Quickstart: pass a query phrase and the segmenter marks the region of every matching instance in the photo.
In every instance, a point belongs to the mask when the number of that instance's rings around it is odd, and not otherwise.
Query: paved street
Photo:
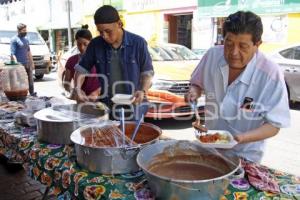
[[[34,180],[29,177],[24,170],[14,170],[13,171],[12,166],[5,167],[4,163],[5,161],[4,159],[0,159],[0,192],[1,190],[0,199],[3,200],[41,200],[43,196],[43,194],[46,188],[45,186]],[[56,198],[52,197],[51,197],[47,199],[49,200],[53,200]]]

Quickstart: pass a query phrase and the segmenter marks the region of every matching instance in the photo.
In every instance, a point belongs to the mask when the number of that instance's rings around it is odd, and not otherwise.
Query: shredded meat
[[[123,139],[124,137],[120,129],[116,126],[107,125],[100,128],[96,128],[95,130],[91,129],[90,130],[89,132],[84,134],[85,140],[85,145],[91,146],[94,147],[115,147],[125,145],[130,145],[131,143],[131,139],[125,135],[125,141],[123,145]],[[133,144],[137,144],[134,141]]]
[[[220,140],[226,140],[227,138],[228,137],[224,136],[221,134],[217,132],[217,133],[212,134],[208,134],[202,135],[199,137],[200,141],[204,143],[214,143]]]

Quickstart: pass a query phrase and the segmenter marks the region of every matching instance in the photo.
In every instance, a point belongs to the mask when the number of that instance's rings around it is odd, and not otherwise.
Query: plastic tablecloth
[[[57,145],[38,142],[35,128],[17,127],[12,119],[2,119],[0,122],[0,153],[12,160],[17,162],[21,162],[32,178],[46,185],[50,188],[50,194],[54,194],[60,199],[86,199],[90,200],[97,199],[122,199],[126,200],[137,199],[155,199],[147,185],[145,176],[141,170],[134,174],[112,175],[104,175],[90,172],[81,168],[76,162],[74,146],[70,145]],[[251,186],[246,178],[231,181],[227,189],[224,194],[220,199],[225,200],[232,200],[257,199],[261,200],[274,199],[300,199],[300,178],[277,170],[266,168],[274,176],[280,187],[280,194],[274,194],[258,190]]]

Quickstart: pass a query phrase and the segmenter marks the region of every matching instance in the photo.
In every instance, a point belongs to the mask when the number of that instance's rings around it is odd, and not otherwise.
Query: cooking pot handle
[[[89,155],[90,153],[89,148],[87,148],[83,147],[83,151],[85,155]]]
[[[175,183],[170,180],[169,179],[169,183],[174,185],[182,189],[190,191],[195,191],[199,192],[201,190],[199,188],[195,188],[187,187],[183,185]],[[208,195],[211,195],[209,193],[210,192],[204,191],[208,193]],[[212,197],[209,199],[214,199]]]
[[[139,153],[139,146],[134,146],[136,147],[128,147],[120,148],[119,151],[122,158],[126,160],[130,159],[134,156],[137,155],[138,151]]]
[[[242,166],[239,166],[239,167],[234,174],[230,175],[228,178],[228,180],[232,180],[244,178],[245,174],[245,171]]]

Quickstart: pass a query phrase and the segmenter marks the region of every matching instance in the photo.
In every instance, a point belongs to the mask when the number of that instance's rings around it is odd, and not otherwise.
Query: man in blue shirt
[[[26,37],[27,33],[27,27],[24,23],[19,23],[17,27],[18,34],[11,39],[11,59],[12,61],[21,63],[24,66],[28,76],[29,87],[29,91],[31,96],[36,96],[36,94],[34,91],[33,73],[32,71],[34,67],[33,65],[34,65],[29,45],[29,41]]]
[[[113,7],[108,5],[104,5],[95,12],[94,18],[97,29],[101,35],[92,40],[87,48],[86,52],[81,59],[78,65],[76,65],[75,84],[75,89],[73,92],[73,96],[79,101],[87,101],[86,96],[80,88],[85,77],[79,75],[90,73],[91,68],[95,65],[100,82],[101,90],[100,100],[111,107],[112,105],[110,98],[115,94],[133,94],[133,104],[137,105],[143,102],[147,92],[151,85],[152,78],[154,73],[151,59],[146,42],[142,37],[124,30],[117,10]]]

